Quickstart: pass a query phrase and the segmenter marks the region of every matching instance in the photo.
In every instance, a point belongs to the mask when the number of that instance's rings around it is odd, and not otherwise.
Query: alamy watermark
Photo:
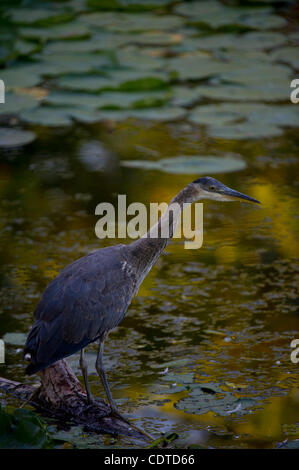
[[[290,96],[290,99],[293,104],[295,104],[299,103],[299,79],[293,79],[290,84],[290,87],[295,89],[291,92]]]
[[[0,339],[0,364],[4,364],[5,362],[5,345],[4,340]]]
[[[293,339],[290,345],[291,348],[295,348],[294,349],[291,353],[290,358],[291,358],[291,362],[295,364],[299,363],[299,339]]]
[[[5,88],[4,81],[0,79],[0,103],[5,103]]]
[[[201,247],[203,243],[203,203],[196,203],[192,205],[188,203],[180,204],[176,202],[170,204],[164,203],[150,203],[149,218],[147,208],[143,203],[137,202],[131,203],[127,208],[126,201],[126,195],[118,195],[118,201],[117,216],[114,206],[110,203],[104,202],[97,205],[94,214],[102,216],[97,222],[95,228],[96,236],[101,239],[106,238],[127,238],[136,239],[140,237],[159,238],[179,238],[183,237],[188,240],[184,242],[185,249],[197,249]],[[192,209],[194,206],[194,215],[192,218]],[[133,216],[128,222],[127,218],[128,216]]]

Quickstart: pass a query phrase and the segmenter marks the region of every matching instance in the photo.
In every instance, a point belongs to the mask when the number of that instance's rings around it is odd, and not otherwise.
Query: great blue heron
[[[173,235],[184,203],[189,204],[202,199],[210,199],[218,201],[229,201],[238,200],[259,203],[259,201],[233,190],[211,177],[202,177],[189,184],[173,198],[167,210],[153,228],[142,237],[126,246],[122,244],[104,248],[82,257],[69,265],[48,285],[34,313],[35,321],[29,333],[24,350],[24,357],[31,361],[26,370],[29,376],[68,356],[81,350],[80,365],[84,380],[88,402],[92,403],[93,399],[89,388],[87,366],[84,357],[84,348],[90,343],[99,340],[99,348],[96,361],[96,368],[104,388],[113,414],[119,416],[116,406],[113,400],[103,366],[103,352],[104,342],[109,332],[122,321],[130,304],[140,285]],[[166,226],[169,230],[168,237],[161,236]],[[170,210],[175,206],[180,209],[175,211]],[[159,233],[158,237],[153,235]]]

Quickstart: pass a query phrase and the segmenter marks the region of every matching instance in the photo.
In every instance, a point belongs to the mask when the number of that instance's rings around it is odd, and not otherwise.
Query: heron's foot
[[[127,424],[131,426],[131,423],[124,417],[120,414],[115,406],[114,407],[110,407],[111,409],[111,414],[110,412],[111,416],[112,416],[123,421]]]
[[[113,416],[123,421],[130,426],[130,428],[145,436],[148,440],[153,441],[154,439],[152,436],[133,424],[128,420],[121,415],[118,411],[116,407],[111,408],[111,416]]]

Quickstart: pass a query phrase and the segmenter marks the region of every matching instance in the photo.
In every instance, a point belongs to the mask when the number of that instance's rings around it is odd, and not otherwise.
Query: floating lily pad
[[[200,93],[197,87],[193,88],[181,86],[174,86],[176,87],[172,87],[172,98],[171,102],[176,106],[188,106],[194,103],[200,99],[201,97]]]
[[[47,106],[43,106],[38,108],[24,111],[20,113],[20,118],[24,121],[33,124],[44,126],[54,127],[67,126],[73,124],[70,117],[65,109],[61,110],[63,109]]]
[[[30,64],[16,65],[4,70],[0,70],[0,77],[4,82],[7,90],[16,88],[20,87],[24,88],[25,87],[31,87],[35,86],[40,83],[41,79],[40,74],[35,66]]]
[[[91,7],[93,7],[98,10],[124,10],[135,11],[152,10],[168,4],[172,2],[172,0],[103,0],[87,0],[87,4]]]
[[[35,43],[33,43],[28,41],[20,40],[16,40],[14,44],[14,51],[16,55],[21,56],[27,56],[27,57],[36,52],[39,50],[39,46]]]
[[[244,132],[248,137],[255,136],[267,136],[266,132],[270,132],[269,136],[282,134],[276,126],[299,126],[299,115],[292,105],[274,106],[252,103],[222,103],[220,104],[198,106],[189,114],[189,120],[194,123],[212,126],[209,132],[212,135],[235,135],[238,133],[239,138],[244,138]],[[231,123],[245,119],[250,122],[241,126]],[[252,126],[254,126],[261,129],[259,130]],[[220,129],[223,125],[223,130]]]
[[[169,59],[168,66],[169,70],[176,73],[181,80],[196,80],[210,77],[216,75],[220,74],[223,69],[223,64],[219,61],[209,58],[201,57],[185,56]]]
[[[1,104],[0,109],[0,114],[14,114],[18,113],[23,110],[27,109],[31,109],[37,107],[40,102],[31,96],[24,94],[18,94],[10,92],[5,93],[5,103]]]
[[[89,53],[78,52],[73,54],[71,53],[58,52],[54,54],[45,54],[41,57],[42,61],[38,64],[35,65],[35,69],[45,76],[57,76],[72,73],[85,73],[99,70],[102,73],[103,68],[111,66],[111,61],[105,54]]]
[[[278,61],[290,64],[291,66],[297,70],[299,70],[299,59],[298,48],[293,47],[289,46],[290,47],[283,47],[275,50],[271,52],[271,58],[277,61]]]
[[[213,51],[218,50],[229,51],[233,50],[258,51],[266,50],[272,48],[285,44],[287,40],[285,36],[277,32],[249,32],[245,34],[235,34],[231,33],[212,35],[188,37],[183,40],[181,44],[175,47],[175,50],[180,51]],[[242,56],[238,58],[242,61]]]
[[[56,83],[60,87],[65,89],[83,91],[87,91],[92,92],[96,91],[113,89],[113,86],[111,86],[111,78],[106,77],[94,74],[87,74],[81,75],[78,74],[74,75],[66,75],[59,78]]]
[[[107,38],[105,35],[98,34],[86,39],[70,41],[54,41],[47,44],[44,48],[44,54],[61,54],[80,53],[104,51],[110,48],[112,49],[117,47],[124,43],[123,41],[115,36],[109,34]],[[109,43],[109,45],[102,41],[103,38],[107,39]],[[108,56],[106,56],[106,63],[108,60]],[[125,42],[129,42],[128,40]]]
[[[131,47],[129,48],[123,48],[116,52],[116,58],[118,65],[125,67],[132,68],[149,70],[153,70],[162,69],[166,61],[158,57],[154,57],[150,55],[145,53],[136,47]]]
[[[200,415],[208,412],[212,412],[221,416],[228,416],[234,414],[241,415],[250,413],[253,407],[257,402],[251,398],[237,398],[231,393],[223,391],[217,384],[211,383],[207,383],[203,384],[194,384],[194,385],[188,396],[178,401],[174,406],[178,409],[188,413]]]
[[[249,61],[248,65],[237,69],[233,66],[231,71],[224,71],[221,75],[221,79],[230,82],[234,82],[249,85],[259,84],[263,85],[266,81],[276,85],[280,84],[284,86],[290,81],[292,74],[292,70],[287,66],[275,64]]]
[[[3,338],[4,342],[7,344],[13,345],[16,346],[24,346],[26,341],[27,335],[24,333],[6,333]],[[2,139],[0,136],[0,143]],[[0,131],[1,132],[2,128]]]
[[[267,138],[279,136],[283,134],[283,131],[278,127],[274,125],[261,125],[260,121],[259,123],[248,122],[236,124],[224,124],[220,126],[213,125],[209,127],[208,132],[210,136],[217,138],[224,139],[237,140],[248,139]]]
[[[265,83],[248,86],[235,84],[236,85],[225,84],[214,86],[198,86],[198,92],[204,97],[220,100],[237,101],[285,101],[289,99],[289,88],[280,84],[276,85],[275,83],[265,81]]]
[[[73,13],[67,10],[63,10],[40,8],[24,8],[18,7],[20,8],[8,10],[8,14],[14,23],[21,24],[32,24],[36,25],[45,26],[53,24],[62,23],[68,21],[73,18]]]
[[[175,9],[176,12],[188,17],[189,17],[192,22],[197,24],[200,26],[205,26],[217,29],[232,26],[240,26],[238,27],[257,29],[271,29],[283,27],[286,23],[285,19],[277,15],[271,14],[271,9],[267,8],[241,7],[231,7],[223,4],[217,1],[209,0],[210,1],[192,2],[185,2],[178,5]]]
[[[122,33],[152,31],[152,30],[165,31],[176,29],[182,26],[184,22],[182,18],[172,15],[166,15],[160,16],[148,13],[146,14],[138,14],[105,12],[103,13],[89,13],[81,16],[80,21],[99,28],[104,28],[108,30]]]
[[[134,107],[146,107],[159,106],[165,102],[168,96],[163,91],[149,92],[136,92],[132,93],[118,92],[109,92],[96,95],[91,93],[79,93],[63,91],[52,91],[45,99],[46,103],[63,106],[67,105],[97,109],[104,108],[120,109]]]
[[[178,107],[168,107],[163,107],[131,110],[129,113],[131,117],[138,119],[153,120],[163,121],[167,122],[168,121],[172,121],[184,118],[186,114],[186,110],[182,108]]]
[[[243,170],[246,166],[244,161],[231,155],[227,155],[222,158],[213,156],[183,156],[164,159],[156,161],[138,160],[127,160],[120,162],[123,166],[131,168],[139,168],[149,170],[158,170],[166,173],[183,174],[202,174],[206,173],[213,174]]]
[[[64,39],[64,40],[71,39],[76,39],[88,37],[92,34],[91,33],[87,25],[74,21],[68,23],[60,25],[51,26],[46,28],[30,27],[23,27],[19,29],[20,36],[24,38],[35,39],[40,41]]]
[[[234,108],[230,106],[226,107],[221,104],[216,104],[214,105],[209,105],[199,106],[193,109],[189,115],[188,120],[194,123],[204,125],[220,125],[224,124],[228,122],[232,122],[242,118],[243,114],[239,110]]]

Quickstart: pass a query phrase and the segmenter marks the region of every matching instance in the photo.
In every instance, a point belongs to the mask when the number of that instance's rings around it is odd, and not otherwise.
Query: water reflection
[[[225,184],[262,201],[262,206],[257,208],[237,203],[218,204],[210,201],[204,204],[204,244],[201,250],[184,250],[182,240],[173,241],[144,282],[124,321],[110,336],[106,347],[107,355],[105,359],[114,395],[124,412],[153,434],[175,430],[179,435],[178,445],[192,445],[223,447],[273,447],[276,442],[296,437],[298,416],[298,366],[290,362],[290,342],[298,333],[298,318],[296,310],[298,268],[295,263],[297,254],[296,177],[296,134],[291,132],[275,141],[245,142],[213,142],[199,138],[198,129],[176,124],[151,124],[135,121],[115,125],[113,130],[97,125],[55,135],[40,130],[39,144],[33,144],[30,150],[14,153],[2,153],[0,186],[1,196],[1,284],[0,337],[7,332],[27,332],[32,322],[32,312],[45,286],[66,264],[92,250],[118,242],[114,240],[97,240],[93,232],[97,218],[93,212],[98,203],[104,201],[116,203],[118,194],[127,194],[128,203],[138,201],[145,203],[168,201],[186,184],[200,175],[169,175],[160,172],[121,168],[116,159],[140,158],[140,152],[150,154],[155,158],[188,153],[231,152],[241,152],[247,162],[247,169],[240,172],[216,176]],[[173,393],[162,390],[164,363],[185,360],[169,368],[169,372],[194,374],[194,383],[217,382],[237,397],[254,398],[256,405],[248,415],[218,416],[211,412],[199,416],[177,409],[175,405],[189,393],[186,389]],[[92,162],[82,159],[82,149],[91,141],[96,142],[114,157],[114,166],[107,172],[91,168]],[[36,379],[25,377],[19,348],[8,346],[5,376],[29,382]],[[92,393],[103,396],[97,377],[91,375]],[[91,344],[88,356],[92,372],[96,345]],[[115,445],[133,445],[125,439],[118,439]],[[80,375],[75,356],[69,359],[76,371]],[[110,445],[106,438],[101,438],[100,443],[90,445]],[[58,144],[62,138],[64,143],[63,151]]]

